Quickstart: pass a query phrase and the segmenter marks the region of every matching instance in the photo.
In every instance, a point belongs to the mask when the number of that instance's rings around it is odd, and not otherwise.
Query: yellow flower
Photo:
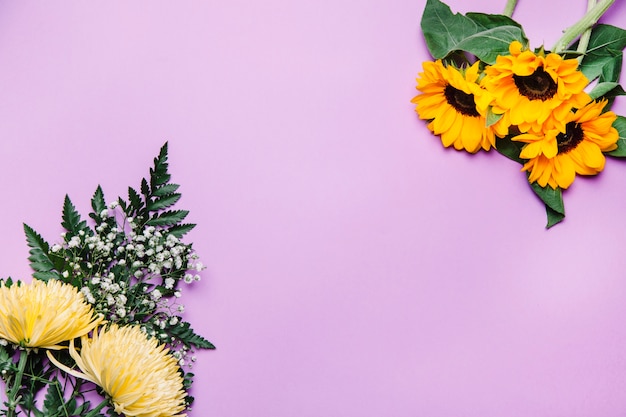
[[[90,305],[86,303],[82,295],[74,286],[55,280],[46,281],[34,280],[29,284],[15,283],[8,288],[4,283],[0,284],[0,338],[23,347],[34,348],[61,349],[60,343],[85,335],[100,323],[102,318],[95,315]]]
[[[442,144],[446,147],[453,145],[455,149],[476,153],[480,148],[488,150],[495,145],[495,133],[503,136],[507,134],[506,129],[494,133],[494,128],[486,126],[486,112],[492,97],[477,83],[479,76],[479,62],[461,71],[451,65],[444,66],[440,59],[435,62],[427,62],[423,64],[424,72],[419,74],[417,89],[421,93],[412,99],[412,103],[416,104],[416,111],[421,119],[430,120],[428,127],[435,135],[441,135]]]
[[[521,42],[513,41],[509,46],[510,55],[497,57],[496,64],[485,68],[485,76],[480,83],[494,96],[492,111],[496,114],[503,114],[501,122],[507,125],[516,125],[522,133],[531,129],[540,130],[540,126],[549,119],[562,123],[571,108],[581,108],[591,99],[583,90],[588,84],[587,78],[577,68],[579,62],[575,59],[564,59],[556,53],[536,54],[529,50],[523,50]]]
[[[529,182],[536,182],[543,187],[547,185],[553,188],[567,189],[574,180],[576,174],[585,175],[595,175],[603,170],[605,163],[605,157],[603,153],[616,149],[619,136],[618,132],[612,125],[617,117],[612,111],[602,112],[607,100],[599,102],[591,102],[575,112],[569,112],[565,118],[565,129],[559,129],[560,125],[548,123],[544,126],[543,131],[533,131],[513,137],[514,140],[526,143],[521,152],[520,157],[528,160],[521,169],[529,172]]]
[[[136,326],[127,326],[121,327],[113,324],[109,327],[94,331],[92,339],[83,335],[79,354],[74,346],[74,340],[70,342],[69,353],[82,372],[75,371],[60,363],[48,352],[48,356],[54,364],[73,376],[91,381],[101,387],[110,398],[116,412],[126,416],[147,417],[181,417],[187,414],[178,414],[185,409],[186,392],[183,386],[183,379],[176,359],[168,353],[168,349],[154,338],[150,339]]]

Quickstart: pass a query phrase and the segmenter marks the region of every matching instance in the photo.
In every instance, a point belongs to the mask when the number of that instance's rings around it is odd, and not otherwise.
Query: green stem
[[[552,49],[552,52],[559,53],[563,51],[577,38],[584,32],[592,28],[597,23],[600,18],[616,0],[602,0],[588,11],[587,12],[584,17],[567,29],[556,43]],[[581,52],[586,52],[586,48]]]
[[[100,415],[100,413],[99,413],[102,408],[108,404],[108,400],[106,399],[105,399],[95,408],[88,413],[85,417],[94,417]]]
[[[503,15],[510,17],[512,17],[512,15],[516,6],[517,2],[517,0],[507,0],[507,3],[504,10]]]
[[[8,395],[8,406],[7,417],[15,417],[18,403],[18,395],[17,395],[22,384],[22,380],[28,356],[28,351],[23,349],[20,353],[20,357],[18,365],[18,371],[16,375],[14,380],[13,385]]]
[[[577,58],[580,64],[582,61],[585,53],[586,53],[591,35],[591,28],[589,28],[583,32],[580,38],[579,43],[577,50],[581,55]],[[588,0],[587,7],[587,13],[597,4],[596,0]]]

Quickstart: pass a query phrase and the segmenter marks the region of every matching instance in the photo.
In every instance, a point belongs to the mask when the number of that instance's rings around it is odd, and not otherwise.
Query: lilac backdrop
[[[443,148],[413,112],[414,80],[428,54],[418,28],[425,0],[367,0],[89,1],[2,1],[0,5],[0,156],[2,205],[0,275],[26,279],[30,274],[21,222],[26,222],[53,242],[58,235],[61,203],[66,192],[85,215],[97,183],[111,199],[139,183],[164,140],[170,141],[171,171],[183,194],[179,207],[189,209],[197,228],[189,235],[207,267],[202,281],[186,294],[187,319],[219,349],[199,354],[192,417],[395,416],[541,417],[624,416],[626,412],[626,255],[626,162],[611,159],[598,179],[579,179],[565,194],[567,221],[546,232],[544,207],[535,199],[517,165],[492,152],[472,156]],[[584,0],[521,1],[514,17],[523,24],[534,46],[553,44],[562,30],[584,14]],[[454,11],[502,12],[505,1],[449,1]],[[625,26],[626,2],[618,0],[604,22]],[[626,98],[619,98],[614,110],[626,115]]]

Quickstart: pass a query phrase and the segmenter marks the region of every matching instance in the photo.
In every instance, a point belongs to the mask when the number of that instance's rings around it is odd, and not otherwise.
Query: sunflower
[[[491,100],[490,94],[478,85],[479,73],[479,62],[461,70],[451,65],[444,66],[441,60],[433,62],[427,62],[423,64],[424,71],[417,80],[417,90],[422,92],[410,101],[416,105],[416,111],[421,119],[430,120],[428,127],[435,135],[441,135],[441,140],[445,148],[453,145],[455,149],[476,153],[480,148],[488,150],[495,145],[495,134],[502,136],[506,135],[506,129],[495,131],[493,127],[486,127],[486,118],[487,108]]]
[[[616,149],[619,136],[618,132],[612,125],[617,117],[612,111],[601,113],[608,101],[604,100],[597,102],[593,101],[577,111],[568,113],[565,118],[565,128],[560,130],[560,124],[547,123],[542,131],[533,131],[513,137],[514,140],[526,143],[521,152],[520,157],[528,160],[521,169],[529,172],[529,182],[536,182],[543,187],[549,185],[554,189],[558,187],[565,189],[569,187],[574,180],[576,174],[585,175],[595,175],[603,170],[605,163],[605,157],[603,153]]]
[[[128,326],[120,327],[113,324],[109,327],[94,331],[92,339],[84,335],[81,339],[80,354],[75,347],[74,340],[70,341],[69,352],[81,372],[73,370],[58,362],[50,352],[47,353],[52,362],[57,366],[73,376],[91,381],[101,387],[109,397],[114,407],[115,412],[128,416],[145,417],[182,417],[187,414],[179,414],[186,408],[185,401],[186,393],[184,389],[183,380],[177,360],[168,353],[168,349],[154,338],[148,339],[138,326]]]
[[[583,107],[591,98],[582,90],[589,84],[587,78],[577,68],[579,62],[575,59],[563,59],[559,54],[551,53],[546,55],[542,52],[536,54],[529,50],[523,50],[521,42],[513,41],[509,47],[510,55],[498,56],[495,64],[484,69],[486,75],[480,82],[493,96],[492,111],[496,114],[503,115],[503,124],[508,125],[516,125],[522,133],[531,129],[540,130],[540,126],[549,118],[562,123],[571,109]]]
[[[55,280],[44,281],[34,280],[29,284],[16,283],[8,287],[4,282],[0,283],[0,338],[23,347],[32,348],[61,349],[60,343],[85,335],[99,324],[103,318],[96,315],[91,306],[85,302],[83,296],[74,286]]]

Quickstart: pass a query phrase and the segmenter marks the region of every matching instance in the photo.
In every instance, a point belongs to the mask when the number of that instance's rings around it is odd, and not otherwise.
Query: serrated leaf
[[[173,211],[167,211],[149,220],[145,225],[160,226],[171,226],[175,225],[186,218],[190,211],[184,210],[175,210]]]
[[[45,281],[47,281],[51,279],[57,279],[63,281],[64,281],[61,275],[56,271],[38,271],[33,273],[33,277],[40,280]]]
[[[613,127],[617,130],[619,137],[617,144],[617,149],[607,153],[609,155],[615,157],[626,157],[626,117],[618,115],[617,118],[613,124]]]
[[[172,194],[167,196],[154,199],[154,200],[147,203],[147,207],[148,211],[152,212],[160,210],[171,206],[179,200],[181,196],[180,194]]]
[[[49,244],[33,229],[27,225],[23,224],[24,231],[26,236],[27,244],[30,248],[29,252],[31,256],[27,259],[31,260],[30,265],[33,270],[39,272],[46,272],[51,270],[55,266],[49,256]]]
[[[438,0],[427,0],[421,22],[421,26],[424,38],[431,54],[436,59],[443,59],[451,53],[459,50],[468,52],[483,61],[491,64],[495,63],[495,58],[499,55],[505,55],[509,53],[509,44],[515,39],[527,45],[527,40],[521,27],[518,23],[503,15],[490,15],[478,13],[472,13],[465,16],[458,13],[452,14],[450,7]]]
[[[180,238],[193,229],[196,225],[194,224],[182,224],[180,225],[175,225],[168,229],[168,232],[178,238]]]
[[[190,323],[186,322],[180,322],[178,325],[170,327],[169,331],[171,335],[176,337],[182,341],[187,347],[194,346],[198,348],[209,349],[215,349],[215,346],[207,340],[193,331],[190,326]]]
[[[150,195],[150,189],[147,181],[144,177],[141,182],[141,184],[140,189],[142,194],[147,197]]]
[[[100,220],[100,215],[102,211],[104,211],[107,207],[104,198],[104,194],[100,185],[98,185],[96,190],[91,200],[91,204],[94,215]]]
[[[550,186],[542,187],[535,182],[531,184],[531,188],[535,193],[545,204],[548,221],[546,228],[549,228],[562,221],[565,217],[565,210],[562,196],[562,192],[560,188],[553,189]]]
[[[153,190],[157,188],[157,186],[165,184],[170,180],[170,176],[167,171],[168,167],[168,143],[166,142],[161,148],[158,157],[154,158],[154,168],[150,168],[150,185]]]
[[[63,207],[62,225],[66,230],[73,234],[77,234],[81,230],[87,229],[86,222],[82,220],[80,215],[71,201],[68,195],[65,196]]]
[[[49,383],[44,399],[43,406],[43,411],[46,416],[50,417],[54,417],[61,416],[61,411],[64,405],[64,400],[58,383]]]
[[[155,189],[153,189],[152,195],[157,196],[164,196],[176,192],[180,186],[176,184],[166,184],[164,185],[159,187]]]
[[[139,193],[131,187],[128,188],[128,193],[129,201],[130,207],[129,205],[130,212],[126,212],[129,216],[140,211],[143,209],[143,201]]]

